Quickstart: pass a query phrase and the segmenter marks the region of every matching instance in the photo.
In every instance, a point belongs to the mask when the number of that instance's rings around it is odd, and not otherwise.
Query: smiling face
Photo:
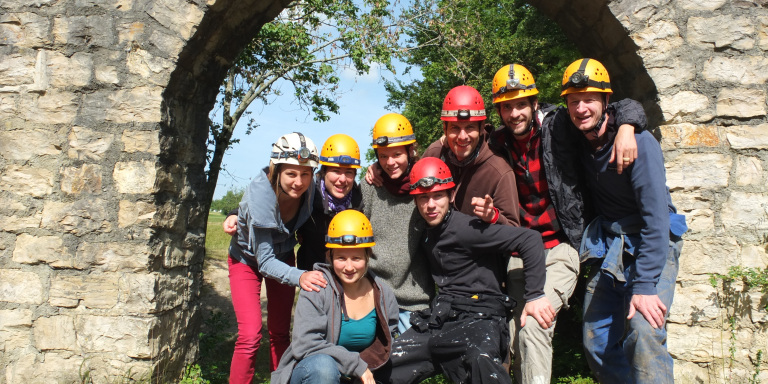
[[[444,220],[450,209],[450,200],[448,190],[441,190],[443,191],[429,192],[414,196],[415,202],[420,213],[429,226],[437,226]]]
[[[446,138],[446,143],[460,162],[471,155],[479,143],[480,131],[480,122],[476,121],[448,121],[444,123],[444,131]]]
[[[573,123],[580,131],[585,132],[589,131],[595,127],[604,113],[604,107],[609,96],[605,95],[605,103],[602,93],[594,92],[585,92],[583,93],[574,93],[566,95],[566,103],[570,119]]]
[[[330,195],[338,199],[344,198],[353,189],[356,174],[356,170],[351,168],[341,167],[326,166],[324,176],[325,188]]]
[[[531,123],[538,104],[536,98],[525,97],[521,98],[504,101],[497,105],[497,111],[504,125],[516,136],[527,134],[528,132],[527,128]]]
[[[299,199],[304,192],[306,192],[310,185],[313,172],[312,167],[292,164],[282,164],[279,174],[279,179],[280,187],[283,193],[294,199]]]
[[[408,168],[408,154],[407,156],[408,146],[394,146],[392,147],[381,147],[377,148],[378,160],[381,167],[391,179],[397,179],[401,177]]]
[[[368,248],[337,248],[332,250],[332,265],[334,272],[343,285],[355,284],[363,278],[367,271],[367,263],[368,259],[367,252]]]

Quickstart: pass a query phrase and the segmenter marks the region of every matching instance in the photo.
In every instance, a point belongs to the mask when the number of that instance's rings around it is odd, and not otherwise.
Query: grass
[[[217,212],[209,212],[207,227],[205,247],[206,254],[206,258],[211,258],[221,260],[226,260],[228,248],[231,238],[232,237],[223,232],[222,224],[225,218],[225,215]]]

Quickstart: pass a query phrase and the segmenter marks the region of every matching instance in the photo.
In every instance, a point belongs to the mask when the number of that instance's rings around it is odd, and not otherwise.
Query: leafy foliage
[[[247,117],[249,106],[256,101],[266,105],[283,95],[283,87],[291,87],[293,100],[317,121],[328,121],[330,113],[337,113],[339,108],[336,102],[340,70],[345,67],[353,68],[359,74],[367,73],[373,63],[378,63],[389,70],[393,70],[390,59],[398,48],[399,28],[391,14],[389,0],[297,0],[290,3],[275,20],[263,26],[259,33],[240,55],[221,86],[219,102],[210,116],[209,131],[209,165],[207,187],[209,194],[213,193],[221,166],[224,152],[238,141],[232,139],[233,131],[243,117]],[[246,134],[258,127],[258,122],[253,118],[247,118]],[[218,115],[221,121],[214,121]]]
[[[244,194],[244,188],[239,188],[241,189],[228,190],[224,196],[219,199],[212,201],[210,209],[214,211],[219,212],[226,215],[232,210],[238,207],[239,203],[240,203]]]
[[[560,83],[563,69],[571,62],[579,57],[579,53],[568,41],[556,24],[541,14],[533,7],[520,0],[416,0],[412,9],[407,14],[409,22],[405,31],[411,48],[403,59],[410,65],[421,68],[423,79],[407,83],[397,81],[386,84],[389,106],[401,110],[414,126],[419,144],[423,149],[442,134],[439,116],[443,98],[451,88],[462,84],[473,86],[484,95],[488,114],[498,124],[498,118],[491,108],[491,80],[498,69],[509,63],[520,63],[533,72],[541,101],[558,102]]]

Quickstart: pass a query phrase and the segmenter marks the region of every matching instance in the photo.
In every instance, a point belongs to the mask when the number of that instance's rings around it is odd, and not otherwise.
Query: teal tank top
[[[348,351],[360,352],[372,344],[375,338],[376,328],[377,324],[376,309],[374,308],[368,315],[358,320],[352,319],[342,320],[339,338],[338,345],[345,347]]]

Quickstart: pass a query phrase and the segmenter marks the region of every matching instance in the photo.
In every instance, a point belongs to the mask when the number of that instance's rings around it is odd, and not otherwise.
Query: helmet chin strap
[[[531,120],[524,131],[518,134],[513,132],[513,135],[517,137],[523,137],[529,135],[532,130],[534,126],[534,119],[536,118],[532,118]]]

